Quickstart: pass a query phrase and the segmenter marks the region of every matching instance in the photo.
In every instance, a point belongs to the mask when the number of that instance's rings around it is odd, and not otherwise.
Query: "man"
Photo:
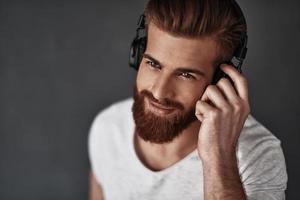
[[[207,200],[218,199],[226,200],[261,199],[284,199],[287,179],[284,157],[280,145],[280,141],[250,115],[247,80],[234,66],[225,63],[233,57],[235,51],[239,47],[246,32],[246,25],[241,18],[233,1],[225,0],[150,0],[145,8],[147,39],[145,49],[139,48],[142,52],[141,58],[137,58],[138,70],[133,100],[129,99],[116,103],[100,113],[93,122],[89,138],[89,151],[92,169],[91,176],[91,199],[164,199],[203,199]],[[219,69],[228,75],[215,81],[215,74]]]

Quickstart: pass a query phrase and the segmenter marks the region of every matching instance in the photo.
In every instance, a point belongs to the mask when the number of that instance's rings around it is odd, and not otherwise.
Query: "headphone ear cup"
[[[131,45],[130,51],[129,62],[130,67],[135,68],[133,69],[138,70],[140,63],[142,59],[143,53],[145,52],[146,46],[146,37],[143,37],[138,39],[136,38],[134,39]]]
[[[146,49],[146,39],[147,41],[146,37],[143,37],[139,39],[137,46],[138,50],[137,57],[137,69],[138,69],[143,57],[143,55]]]
[[[137,44],[136,46],[137,42],[137,38],[135,38],[132,42],[130,48],[129,62],[129,66],[135,69],[136,69],[136,61],[137,47],[136,48]]]

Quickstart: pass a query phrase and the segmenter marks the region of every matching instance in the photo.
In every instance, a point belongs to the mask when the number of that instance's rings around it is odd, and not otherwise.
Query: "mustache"
[[[146,97],[150,99],[148,100],[150,100],[165,107],[170,107],[175,108],[181,110],[185,109],[184,108],[184,107],[181,103],[165,98],[161,100],[157,100],[150,91],[144,90],[143,89],[140,93],[141,97],[145,98]]]

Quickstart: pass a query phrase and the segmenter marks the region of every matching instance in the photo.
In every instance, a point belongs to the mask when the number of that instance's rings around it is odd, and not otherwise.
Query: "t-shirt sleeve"
[[[240,144],[239,155],[239,166],[241,178],[248,200],[284,200],[287,181],[287,177],[285,161],[280,141],[265,128],[262,125],[258,124],[253,124],[251,128],[248,128],[242,137]]]

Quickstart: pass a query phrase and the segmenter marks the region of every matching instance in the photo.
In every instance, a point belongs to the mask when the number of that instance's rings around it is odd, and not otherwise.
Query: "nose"
[[[151,90],[153,95],[155,99],[160,100],[158,101],[165,99],[172,99],[174,96],[173,88],[172,86],[172,82],[171,78],[167,76],[162,75],[158,77],[153,84]]]

